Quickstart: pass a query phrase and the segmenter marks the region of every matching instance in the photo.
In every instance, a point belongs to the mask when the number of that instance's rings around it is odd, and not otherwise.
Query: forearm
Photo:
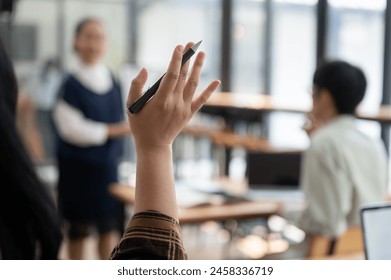
[[[137,160],[135,206],[135,212],[150,210],[155,210],[178,220],[178,214],[175,191],[172,156],[172,144],[179,132],[183,129],[190,119],[201,107],[219,85],[219,81],[212,82],[198,97],[193,99],[200,76],[205,54],[201,52],[197,56],[188,79],[187,74],[189,67],[189,61],[182,65],[183,46],[176,46],[166,74],[161,81],[159,88],[152,100],[145,105],[141,111],[133,115],[129,115],[129,121],[133,131],[136,144]],[[139,74],[132,82],[127,103],[128,107],[141,96],[148,76],[146,69],[141,69]],[[187,50],[194,44],[188,43]]]
[[[178,221],[178,213],[176,200],[172,159],[172,150],[170,145],[152,148],[137,148],[137,155],[136,188],[134,212],[135,213],[148,210],[155,210],[172,217]]]
[[[108,124],[107,127],[107,137],[110,139],[122,137],[130,134],[130,128],[128,124],[124,122],[125,123]]]
[[[86,147],[103,145],[108,139],[107,127],[106,123],[97,122],[93,120],[85,118],[82,111],[70,105],[64,101],[59,101],[54,110],[54,119],[56,126],[61,138],[74,145],[82,147]]]

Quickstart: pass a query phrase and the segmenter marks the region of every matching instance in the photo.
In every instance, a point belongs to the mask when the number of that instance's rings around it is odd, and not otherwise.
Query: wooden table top
[[[357,114],[358,118],[365,120],[377,121],[383,123],[391,123],[391,106],[383,105],[381,106],[380,106],[379,110],[374,112],[375,111],[364,111],[359,109]]]
[[[252,110],[271,111],[280,111],[295,112],[304,113],[309,111],[311,107],[310,104],[305,105],[300,103],[292,104],[292,102],[288,102],[273,97],[268,95],[248,93],[236,93],[223,92],[219,93],[214,93],[208,100],[204,106],[210,106],[227,108],[244,109]]]
[[[287,101],[281,98],[278,98],[268,95],[249,93],[238,93],[222,92],[213,94],[204,106],[206,107],[218,107],[230,109],[239,109],[263,111],[280,111],[289,112],[306,113],[310,111],[312,105],[302,103]],[[373,111],[358,109],[357,116],[359,119],[375,121],[383,123],[391,123],[391,106],[385,105],[381,105],[378,110],[371,110]]]
[[[179,207],[179,219],[181,224],[199,223],[211,220],[218,221],[222,221],[232,219],[238,220],[255,218],[268,217],[274,214],[279,214],[281,207],[281,203],[277,201],[265,200],[261,200],[251,201],[245,200],[232,202],[212,204],[203,204],[191,207]],[[110,193],[115,197],[124,203],[133,205],[135,196],[135,188],[127,185],[119,184],[112,184],[109,189]],[[242,190],[240,185],[238,190],[234,188],[239,185],[226,181],[227,189],[231,189],[233,193],[241,194]]]
[[[340,254],[329,256],[320,257],[306,258],[309,260],[364,260],[365,258],[365,256],[363,252],[359,252],[361,253],[342,254]]]
[[[179,219],[181,224],[200,223],[210,220],[217,221],[223,221],[232,219],[235,220],[240,220],[256,218],[266,218],[278,213],[280,209],[280,203],[269,201],[244,201],[242,202],[235,202],[218,205],[205,205],[188,208],[179,208]]]

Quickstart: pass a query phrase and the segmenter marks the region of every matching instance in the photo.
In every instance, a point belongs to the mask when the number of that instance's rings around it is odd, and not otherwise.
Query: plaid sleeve
[[[120,241],[113,251],[110,258],[119,260],[132,259],[155,259],[178,260],[188,259],[182,243],[179,223],[173,218],[156,211],[149,210],[137,213],[133,216],[127,227],[125,233]]]

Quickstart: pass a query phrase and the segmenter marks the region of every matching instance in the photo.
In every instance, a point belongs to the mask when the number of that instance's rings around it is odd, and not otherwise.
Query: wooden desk
[[[283,99],[267,95],[248,93],[236,93],[223,92],[213,94],[203,107],[201,108],[201,112],[208,114],[220,116],[225,120],[226,130],[232,131],[237,121],[241,120],[248,123],[253,123],[264,124],[261,128],[265,137],[267,137],[267,126],[264,123],[265,114],[279,111],[305,114],[310,111],[312,104],[295,103],[289,102]],[[382,128],[387,128],[391,123],[391,106],[386,106],[382,105],[379,110],[371,111],[365,111],[359,108],[357,112],[357,117],[363,120],[378,121],[382,126]],[[229,160],[231,156],[232,145],[225,145],[225,159],[224,175],[229,175]],[[259,139],[256,143],[255,149],[260,150],[270,148]],[[390,140],[384,135],[383,140],[387,148]]]
[[[304,113],[309,111],[311,107],[309,103],[308,105],[298,103],[294,104],[290,102],[286,102],[281,99],[278,99],[271,96],[267,95],[248,93],[238,93],[222,92],[213,94],[208,100],[204,106],[206,108],[210,107],[230,109],[236,109],[258,111],[278,111],[293,112]]]
[[[278,111],[300,113],[307,113],[310,109],[312,104],[295,103],[289,102],[266,95],[245,93],[234,94],[226,92],[213,94],[203,107],[201,108],[201,112],[208,114],[220,116],[225,120],[225,136],[223,133],[214,135],[212,143],[217,146],[223,147],[225,151],[224,169],[221,175],[229,175],[229,167],[232,149],[238,147],[244,148],[248,151],[266,151],[268,152],[282,150],[298,150],[291,147],[275,147],[268,142],[266,138],[253,137],[250,135],[235,135],[234,131],[235,123],[241,120],[247,123],[259,124],[263,135],[267,138],[267,127],[264,120],[265,114],[274,111]]]
[[[385,105],[381,105],[378,111],[372,111],[374,112],[368,111],[364,111],[359,109],[357,115],[358,118],[364,120],[376,121],[383,124],[391,124],[391,106]]]
[[[207,205],[189,208],[179,208],[179,219],[181,224],[200,223],[211,220],[215,221],[236,220],[240,220],[256,218],[266,218],[278,213],[280,208],[280,204],[276,202],[266,201],[245,201],[241,202],[236,202],[219,205]]]
[[[200,223],[211,220],[218,221],[230,220],[231,219],[239,220],[255,218],[265,218],[275,214],[279,214],[281,203],[274,201],[261,200],[259,201],[242,201],[225,203],[218,205],[201,205],[189,208],[179,207],[179,219],[181,224],[185,224]],[[124,203],[130,204],[134,204],[134,192],[135,188],[129,186],[118,184],[112,184],[109,189],[111,194]],[[227,183],[227,188],[233,188],[232,183]],[[242,190],[234,190],[238,193],[242,192]]]
[[[321,257],[317,257],[307,258],[307,260],[364,260],[365,258],[364,253],[354,253],[350,254],[346,254],[336,255]]]
[[[202,111],[208,113],[208,111],[214,108],[237,110],[244,110],[258,112],[263,112],[280,111],[287,112],[306,113],[310,111],[312,104],[304,104],[287,102],[280,98],[276,98],[272,96],[259,94],[222,92],[213,94],[203,107]],[[365,111],[358,108],[357,116],[359,119],[376,121],[383,123],[391,124],[391,106],[382,105],[377,111]]]

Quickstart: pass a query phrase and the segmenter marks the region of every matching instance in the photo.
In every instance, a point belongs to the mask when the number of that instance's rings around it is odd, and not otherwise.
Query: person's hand
[[[138,148],[151,150],[158,148],[171,146],[175,138],[186,125],[191,118],[204,104],[220,84],[220,81],[216,80],[212,82],[203,90],[199,96],[194,97],[195,92],[199,82],[202,66],[205,59],[205,53],[199,52],[195,60],[192,68],[188,77],[189,61],[181,67],[182,56],[185,50],[191,47],[194,44],[188,43],[185,49],[181,45],[175,48],[165,76],[163,78],[159,88],[152,99],[137,113],[133,115],[129,115],[129,122]],[[147,71],[143,68],[136,77],[132,81],[127,102],[127,108],[129,106],[142,95],[143,88],[147,80]]]
[[[313,113],[309,113],[305,122],[302,127],[310,138],[313,134],[319,127],[323,126],[323,124]]]
[[[108,125],[107,128],[108,138],[117,138],[126,136],[131,134],[131,130],[128,123],[126,122],[120,122],[122,123],[117,123]]]
[[[209,84],[198,97],[194,97],[200,77],[202,66],[206,55],[201,51],[196,57],[188,78],[189,61],[181,67],[182,56],[184,51],[183,46],[177,46],[174,51],[166,74],[162,80],[159,88],[152,99],[137,113],[129,116],[129,122],[135,139],[137,158],[135,203],[134,208],[135,213],[148,210],[155,210],[174,218],[178,221],[178,212],[176,200],[172,156],[172,144],[175,138],[186,125],[192,116],[200,109],[220,83],[216,80]],[[132,82],[127,103],[127,108],[142,95],[143,88],[147,80],[147,72],[144,68]],[[188,44],[185,49],[190,48],[193,44]]]

